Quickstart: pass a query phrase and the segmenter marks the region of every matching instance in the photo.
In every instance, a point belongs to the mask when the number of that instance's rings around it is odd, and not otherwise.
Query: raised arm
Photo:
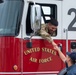
[[[54,49],[57,50],[57,51],[59,55],[59,56],[64,63],[66,60],[66,58],[64,54],[63,54],[58,46],[54,46]]]

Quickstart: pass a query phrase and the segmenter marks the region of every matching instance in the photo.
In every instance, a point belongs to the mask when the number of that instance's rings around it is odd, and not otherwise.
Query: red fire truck
[[[0,0],[0,75],[57,75],[61,69],[65,68],[65,65],[61,60],[57,54],[56,50],[54,50],[52,45],[47,41],[40,36],[39,35],[35,35],[36,30],[40,28],[40,25],[46,23],[46,20],[50,19],[52,17],[58,20],[59,23],[58,28],[55,33],[56,33],[55,36],[52,36],[53,40],[58,44],[59,44],[62,51],[65,54],[65,56],[67,51],[71,51],[76,50],[76,13],[76,5],[75,0],[38,0],[30,0],[32,1],[24,0]]]

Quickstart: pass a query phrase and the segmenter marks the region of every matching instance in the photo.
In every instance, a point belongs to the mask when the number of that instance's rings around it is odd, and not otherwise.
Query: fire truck
[[[57,75],[64,67],[65,69],[65,65],[61,60],[58,55],[56,50],[54,50],[52,45],[46,40],[44,39],[40,36],[36,34],[36,31],[41,28],[41,24],[45,24],[47,22],[45,21],[52,18],[50,17],[52,17],[58,20],[59,23],[58,28],[55,33],[55,36],[52,36],[53,40],[58,44],[62,52],[66,55],[66,52],[69,51],[75,51],[76,49],[76,5],[75,0],[30,0],[0,0],[0,75]]]

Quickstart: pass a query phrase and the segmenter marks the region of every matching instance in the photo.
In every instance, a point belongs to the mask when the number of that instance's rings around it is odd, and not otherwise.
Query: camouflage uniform
[[[40,35],[41,36],[45,39],[50,43],[54,40],[51,38],[51,34],[48,33],[48,31],[47,24],[43,24],[42,23],[41,28],[38,32]]]

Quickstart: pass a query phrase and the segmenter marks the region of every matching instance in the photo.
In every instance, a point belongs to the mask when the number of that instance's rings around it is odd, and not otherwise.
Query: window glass
[[[19,29],[21,21],[22,14],[23,6],[23,0],[3,0],[2,4],[1,2],[0,5],[0,36],[14,36],[18,35],[19,31]]]
[[[44,14],[46,14],[50,15],[51,14],[51,10],[50,7],[42,6],[42,7]],[[48,8],[48,12],[47,10]]]
[[[52,16],[53,18],[57,19],[57,5],[53,4],[44,4],[36,3],[41,6],[41,24],[45,24],[47,22],[45,21],[51,19]],[[34,32],[33,31],[31,28],[30,17],[31,12],[30,14],[31,10],[31,5],[32,7],[33,3],[29,3],[28,12],[27,12],[26,25],[26,34],[29,35]],[[55,36],[57,35],[57,31],[56,29]]]

